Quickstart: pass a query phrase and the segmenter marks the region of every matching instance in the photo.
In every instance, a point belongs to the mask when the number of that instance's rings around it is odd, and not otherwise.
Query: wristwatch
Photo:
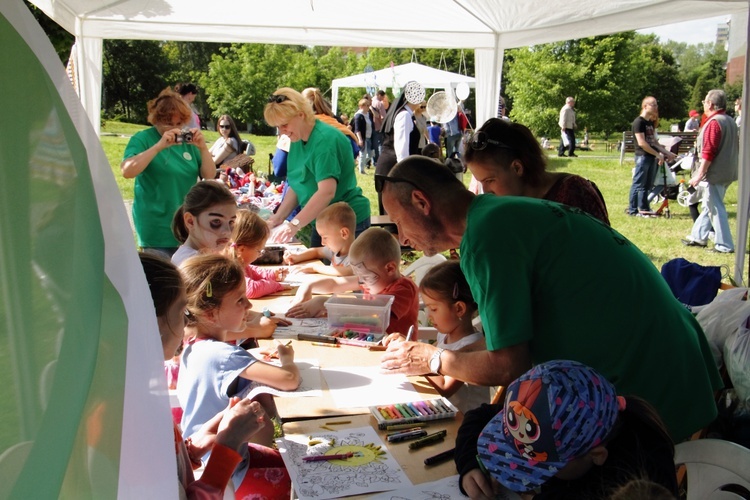
[[[446,349],[440,348],[430,357],[429,363],[429,367],[432,373],[439,374],[441,366],[441,356],[442,352]]]
[[[300,224],[300,222],[298,218],[294,218],[290,221],[288,221],[293,227],[298,228],[299,228]]]

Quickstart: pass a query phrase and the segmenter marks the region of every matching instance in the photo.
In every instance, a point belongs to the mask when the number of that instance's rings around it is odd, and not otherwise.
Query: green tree
[[[75,41],[74,36],[68,32],[59,25],[38,8],[27,0],[24,0],[24,2],[38,22],[48,37],[60,59],[63,64],[67,64],[70,55],[71,49]]]
[[[106,116],[134,123],[146,123],[148,101],[156,97],[169,83],[164,78],[170,74],[171,66],[159,43],[154,41],[126,40],[104,40],[103,74],[103,99],[102,106]]]
[[[661,102],[668,101],[665,110],[673,116],[681,116],[675,111],[682,108],[687,93],[684,85],[676,75],[676,63],[671,52],[661,48],[653,36],[636,35],[632,32],[540,45],[508,51],[511,61],[508,65],[506,90],[512,102],[511,118],[528,126],[538,134],[556,137],[559,133],[558,116],[566,96],[576,97],[578,128],[609,135],[627,128],[637,114],[641,99],[648,94],[656,95]]]

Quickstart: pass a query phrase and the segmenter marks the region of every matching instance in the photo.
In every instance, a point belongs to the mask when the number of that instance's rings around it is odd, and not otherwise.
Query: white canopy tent
[[[248,2],[244,0],[216,0],[209,5],[201,0],[31,0],[34,4],[76,37],[81,99],[96,131],[99,127],[102,71],[102,42],[104,38],[125,39],[181,40],[212,42],[241,42],[372,47],[471,48],[475,49],[476,103],[476,121],[479,126],[496,112],[499,93],[504,49],[611,33],[727,14],[748,14],[748,0],[526,0],[439,0],[404,2],[400,0],[379,0],[378,8],[389,15],[370,16],[365,24],[351,23],[352,14],[371,10],[371,4],[363,0],[277,0],[273,2]],[[735,277],[741,279],[747,235],[747,200],[750,195],[750,182],[744,179],[750,171],[750,159],[743,155],[740,178],[741,202],[738,214],[738,238]],[[743,128],[742,143],[747,144],[750,132]],[[747,97],[743,96],[743,108],[748,109]]]
[[[476,86],[476,78],[434,68],[414,62],[370,72],[363,73],[333,80],[332,85],[332,102],[333,112],[337,111],[338,94],[341,87],[356,88],[375,87],[382,89],[397,87],[401,88],[409,81],[413,80],[419,82],[426,88],[437,88],[441,89],[452,88],[455,93],[456,86],[460,83],[466,83],[471,89]]]

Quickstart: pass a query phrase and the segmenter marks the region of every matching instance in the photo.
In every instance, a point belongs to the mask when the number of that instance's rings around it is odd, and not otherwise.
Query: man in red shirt
[[[724,201],[724,197],[728,186],[738,178],[738,128],[733,119],[726,114],[726,96],[724,91],[715,89],[709,91],[703,102],[704,111],[707,118],[700,131],[696,144],[699,160],[693,167],[690,184],[693,188],[701,184],[706,188],[703,200],[703,209],[694,224],[690,235],[681,241],[687,246],[695,246],[706,247],[711,229],[715,232],[714,247],[708,251],[722,253],[734,253],[734,246]]]

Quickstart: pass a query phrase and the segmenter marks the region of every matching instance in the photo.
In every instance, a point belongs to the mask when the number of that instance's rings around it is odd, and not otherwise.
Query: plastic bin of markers
[[[390,320],[390,310],[395,296],[387,295],[339,294],[335,294],[325,302],[328,319],[328,330],[324,336],[335,338],[342,344],[365,346],[376,345],[384,336]]]
[[[369,408],[372,414],[377,420],[379,429],[384,430],[391,425],[421,422],[450,418],[455,418],[459,410],[446,398],[442,397],[436,399],[388,405],[371,406]]]

